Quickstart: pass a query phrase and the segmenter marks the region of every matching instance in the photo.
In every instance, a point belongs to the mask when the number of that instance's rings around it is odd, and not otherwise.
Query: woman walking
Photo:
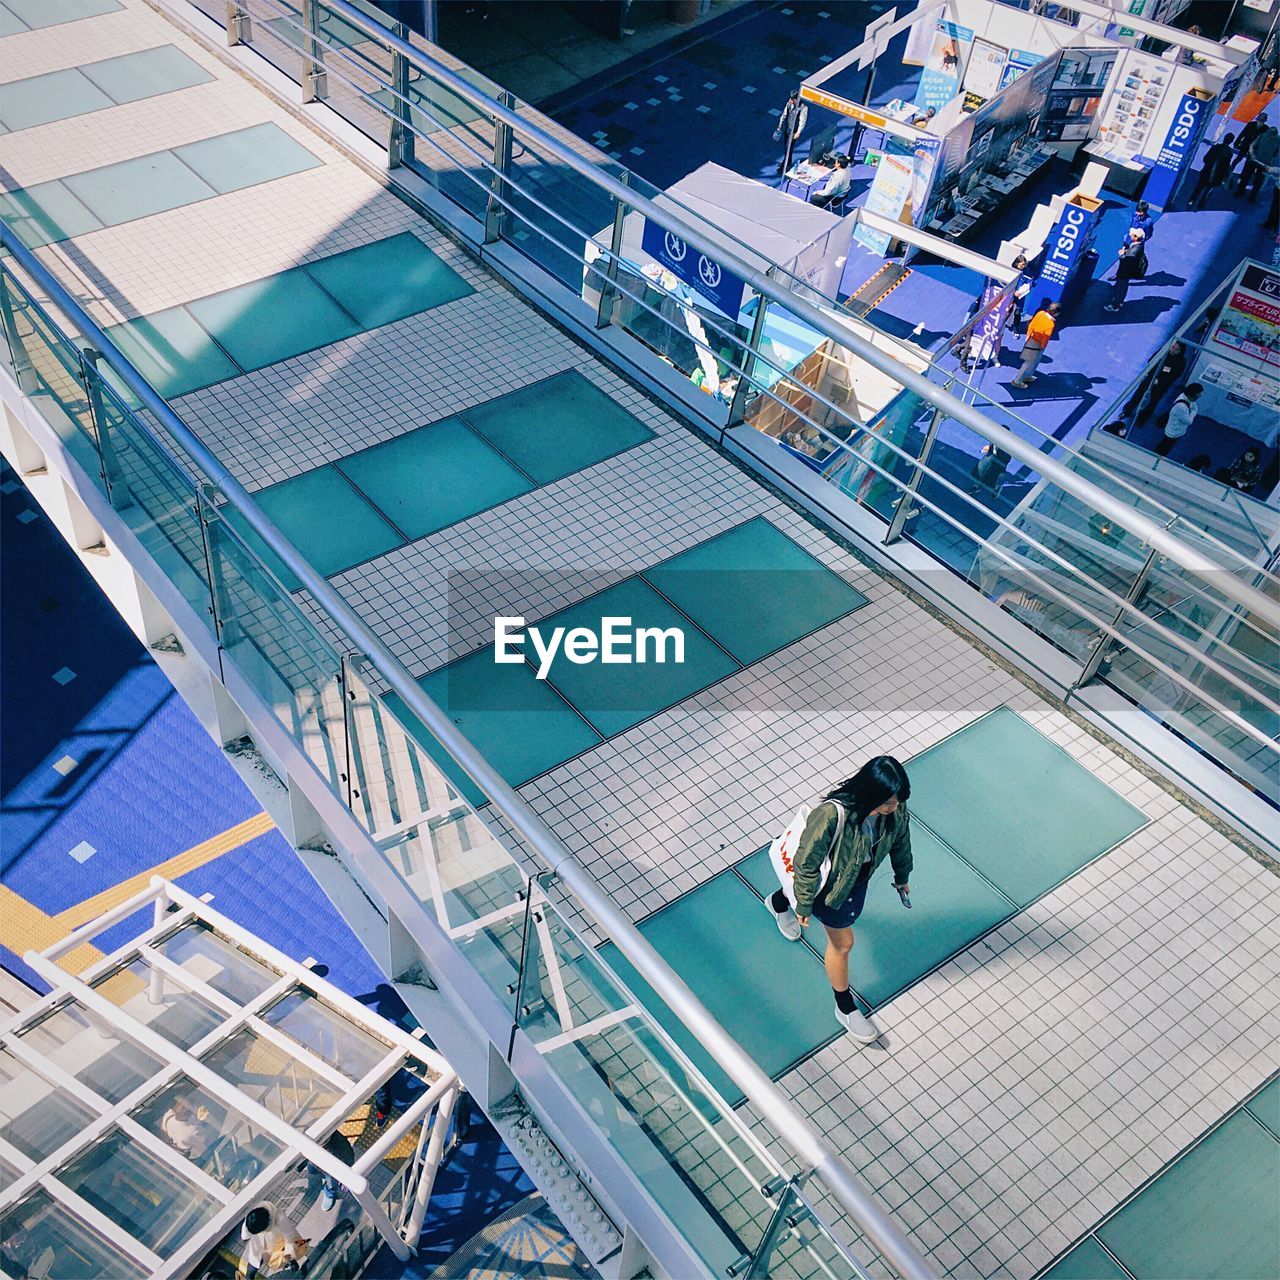
[[[913,863],[906,801],[911,791],[904,767],[891,756],[877,756],[835,789],[809,813],[797,838],[795,820],[772,849],[782,886],[768,901],[781,933],[790,940],[798,940],[813,917],[823,924],[827,935],[825,967],[835,1000],[837,1021],[860,1043],[873,1043],[880,1033],[858,1009],[849,986],[849,957],[854,943],[853,924],[863,910],[870,878],[887,856],[892,864],[895,886],[905,907],[910,907],[909,878]],[[787,847],[795,840],[794,853]]]

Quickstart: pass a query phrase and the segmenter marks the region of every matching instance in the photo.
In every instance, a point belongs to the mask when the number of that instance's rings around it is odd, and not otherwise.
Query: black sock
[[[847,988],[842,991],[833,991],[837,1008],[842,1013],[850,1013],[856,1011],[856,1004],[850,989]]]
[[[790,902],[783,890],[779,889],[774,892],[770,899],[770,904],[773,911],[778,915],[790,910]]]

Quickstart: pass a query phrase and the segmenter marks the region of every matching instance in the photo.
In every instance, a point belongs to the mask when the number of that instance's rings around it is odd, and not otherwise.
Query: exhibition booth
[[[999,258],[1006,263],[1020,250],[1032,257],[1064,238],[1073,246],[1069,261],[1056,261],[1045,281],[1050,297],[1062,296],[1087,248],[1103,188],[1146,200],[1157,211],[1172,204],[1221,102],[1231,97],[1250,71],[1251,56],[1143,18],[1087,0],[1052,6],[1037,14],[994,0],[923,0],[913,11],[898,19],[892,11],[868,26],[864,43],[804,81],[800,95],[809,102],[879,133],[878,163],[864,206],[890,218],[952,238],[962,238],[996,209],[1006,208],[1054,157],[1091,162],[1080,188],[1030,216],[1026,233],[1007,240]],[[865,69],[868,89],[874,80],[876,60],[894,39],[905,36],[902,64],[920,68],[913,103],[896,100],[875,108],[850,96],[851,77]],[[860,242],[879,253],[888,251],[888,237],[859,235]],[[1144,36],[1169,45],[1159,56],[1135,46]]]
[[[613,318],[710,393],[730,400],[734,380],[726,364],[742,364],[757,318],[755,292],[743,279],[691,249],[684,241],[634,210],[623,217],[620,240],[609,227],[586,243],[583,298],[595,308],[600,306],[602,245],[617,243],[617,271],[626,289],[617,297]],[[855,218],[838,216],[709,161],[653,199],[655,204],[698,228],[707,239],[724,246],[726,253],[774,276],[814,302],[834,302],[849,250]],[[790,368],[800,365],[817,346],[771,311],[757,337]],[[733,341],[716,329],[732,331]]]

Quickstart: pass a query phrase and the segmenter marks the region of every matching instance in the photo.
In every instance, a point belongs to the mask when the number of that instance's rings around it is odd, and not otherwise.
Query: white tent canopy
[[[654,198],[657,205],[670,208],[688,222],[691,216],[705,236],[764,271],[776,266],[788,272],[828,299],[833,298],[850,245],[853,216],[843,218],[709,161]],[[630,213],[625,220],[622,245],[623,260],[643,267],[655,261],[641,248],[644,220],[639,213]],[[596,238],[608,244],[608,231]],[[699,305],[712,306],[704,297]]]

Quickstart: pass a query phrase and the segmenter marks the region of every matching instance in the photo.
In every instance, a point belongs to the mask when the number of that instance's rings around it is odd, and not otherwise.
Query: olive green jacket
[[[822,801],[809,815],[794,861],[794,897],[796,914],[803,917],[811,915],[813,902],[820,888],[822,866],[828,855],[838,823],[837,801]],[[853,816],[848,811],[839,846],[834,854],[828,881],[831,887],[826,900],[829,908],[838,909],[849,896],[869,853],[869,841]],[[895,885],[907,885],[913,865],[907,807],[900,804],[895,813],[881,817],[882,829],[872,860],[872,873],[888,855],[893,869]]]

